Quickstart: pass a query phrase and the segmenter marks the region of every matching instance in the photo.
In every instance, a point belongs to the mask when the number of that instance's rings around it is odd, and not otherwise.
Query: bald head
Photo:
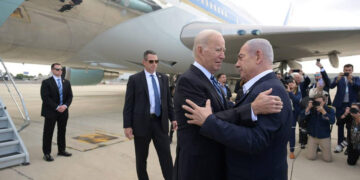
[[[201,65],[208,71],[212,74],[216,73],[221,67],[222,63],[225,58],[225,41],[222,35],[218,31],[212,30],[202,30],[196,37],[194,41],[194,45],[193,50],[195,61]]]
[[[263,54],[263,58],[268,61],[268,62],[272,64],[273,62],[274,57],[273,50],[272,46],[268,40],[260,38],[257,38],[249,40],[245,43],[249,48],[249,53],[253,54],[257,52],[255,51],[261,51]]]
[[[198,56],[198,52],[196,51],[197,47],[201,46],[202,47],[207,47],[210,39],[215,36],[221,36],[223,35],[219,32],[215,30],[209,29],[207,29],[202,31],[195,37],[194,41],[193,50],[193,54],[196,60]]]

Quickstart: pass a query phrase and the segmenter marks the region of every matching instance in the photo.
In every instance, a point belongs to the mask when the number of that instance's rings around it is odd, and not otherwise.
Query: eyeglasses
[[[156,64],[160,63],[159,62],[159,60],[149,60],[147,61],[151,64],[155,63]]]
[[[62,69],[60,68],[52,68],[57,71],[62,71]]]

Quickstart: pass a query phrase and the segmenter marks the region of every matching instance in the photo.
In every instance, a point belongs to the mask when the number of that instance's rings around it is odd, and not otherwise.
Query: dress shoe
[[[68,152],[64,151],[60,152],[58,152],[59,157],[60,156],[64,156],[67,157],[72,156],[72,154]]]
[[[44,158],[44,160],[49,162],[54,160],[52,156],[49,154],[44,154],[43,160]]]
[[[293,152],[290,152],[289,158],[291,159],[295,159],[295,156]]]
[[[301,149],[305,149],[305,144],[301,144]]]

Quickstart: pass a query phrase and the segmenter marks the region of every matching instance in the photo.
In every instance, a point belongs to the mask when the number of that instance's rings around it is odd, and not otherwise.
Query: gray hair
[[[261,38],[256,38],[254,39],[249,40],[245,43],[248,45],[251,52],[251,53],[255,53],[257,50],[261,50],[263,52],[264,58],[270,62],[271,63],[273,63],[274,57],[273,49],[272,46],[268,40]]]
[[[193,49],[193,55],[196,59],[196,49],[198,46],[207,47],[208,43],[208,41],[212,35],[218,34],[221,35],[221,33],[215,30],[211,29],[205,29],[198,33],[194,40]]]

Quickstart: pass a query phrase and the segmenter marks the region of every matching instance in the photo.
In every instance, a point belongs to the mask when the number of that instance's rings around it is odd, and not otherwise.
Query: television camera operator
[[[314,97],[310,99],[304,113],[304,119],[306,122],[308,127],[307,128],[309,135],[308,145],[306,157],[310,160],[315,160],[317,156],[317,151],[318,145],[322,152],[322,156],[323,160],[327,162],[332,162],[331,147],[330,125],[335,123],[335,111],[333,107],[326,105],[327,96],[322,93],[318,94],[314,95]]]

